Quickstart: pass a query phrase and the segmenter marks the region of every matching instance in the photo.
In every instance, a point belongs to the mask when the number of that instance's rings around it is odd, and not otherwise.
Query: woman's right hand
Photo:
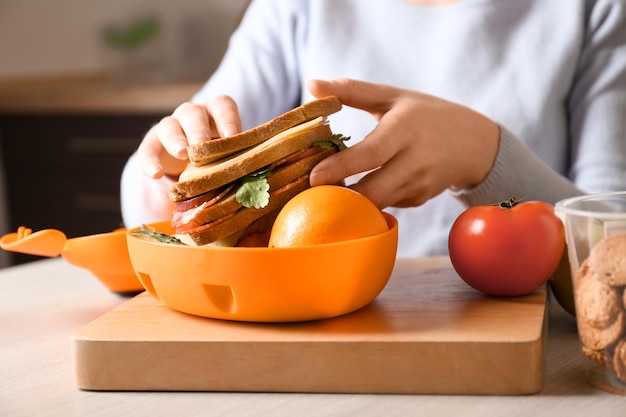
[[[148,131],[137,151],[137,156],[142,170],[148,177],[156,179],[166,176],[176,179],[188,164],[187,148],[189,145],[220,137],[230,136],[242,131],[241,121],[237,105],[230,96],[221,95],[204,104],[186,102],[177,107],[171,115],[165,117]]]

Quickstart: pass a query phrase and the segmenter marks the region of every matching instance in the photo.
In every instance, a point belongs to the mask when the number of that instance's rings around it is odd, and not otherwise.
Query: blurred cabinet
[[[147,130],[164,115],[30,115],[0,116],[0,143],[2,147],[10,230],[16,230],[18,226],[25,225],[35,230],[54,228],[61,230],[69,237],[73,237],[110,231],[122,226],[119,191],[121,174],[126,160],[136,149]],[[29,256],[13,255],[13,263],[20,263],[34,258]]]
[[[6,187],[5,194],[10,231],[23,224],[35,230],[54,228],[61,230],[69,237],[74,237],[110,231],[122,225],[120,201],[120,179],[125,162],[135,150],[149,128],[183,102],[188,100],[203,86],[200,82],[138,84],[132,83],[113,83],[96,74],[64,78],[9,80],[0,83],[0,169],[4,168]],[[24,255],[13,255],[14,262],[19,263],[36,258]]]

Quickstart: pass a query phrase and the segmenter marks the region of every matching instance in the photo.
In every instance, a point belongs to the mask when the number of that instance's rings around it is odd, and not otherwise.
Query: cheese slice
[[[191,164],[182,172],[179,178],[179,182],[192,180],[224,169],[224,164],[230,164],[235,165],[243,163],[250,155],[275,146],[286,138],[296,135],[315,128],[322,125],[328,124],[326,117],[322,116],[286,130],[257,145],[239,152],[226,158],[205,165],[199,166]]]

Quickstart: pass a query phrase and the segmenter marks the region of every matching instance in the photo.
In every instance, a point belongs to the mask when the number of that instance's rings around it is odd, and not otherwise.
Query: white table
[[[332,415],[361,416],[454,416],[569,416],[626,416],[626,397],[609,394],[589,386],[584,380],[583,361],[579,348],[574,319],[552,301],[550,309],[550,325],[544,389],[535,396],[441,396],[245,393],[97,392],[78,391],[73,382],[73,369],[70,353],[70,334],[127,299],[107,291],[89,272],[70,265],[58,257],[0,270],[0,416],[149,416],[210,416],[215,415],[328,416]]]

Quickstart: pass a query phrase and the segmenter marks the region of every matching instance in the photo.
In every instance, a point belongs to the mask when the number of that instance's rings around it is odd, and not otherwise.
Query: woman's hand
[[[160,178],[165,175],[176,178],[186,167],[188,160],[186,149],[189,145],[209,140],[213,138],[233,135],[241,131],[241,121],[237,106],[233,99],[227,96],[219,96],[205,104],[183,103],[171,115],[164,118],[149,130],[138,149],[137,154],[141,168],[146,175],[152,178]]]
[[[380,208],[391,206],[401,207],[418,206],[449,188],[463,188],[475,186],[484,180],[494,163],[499,145],[499,126],[488,118],[466,107],[418,92],[348,79],[341,79],[332,81],[311,80],[308,86],[313,95],[317,97],[336,95],[343,104],[369,112],[379,123],[361,142],[327,158],[318,164],[310,174],[311,186],[336,183],[352,175],[371,171],[351,187],[367,196]]]

